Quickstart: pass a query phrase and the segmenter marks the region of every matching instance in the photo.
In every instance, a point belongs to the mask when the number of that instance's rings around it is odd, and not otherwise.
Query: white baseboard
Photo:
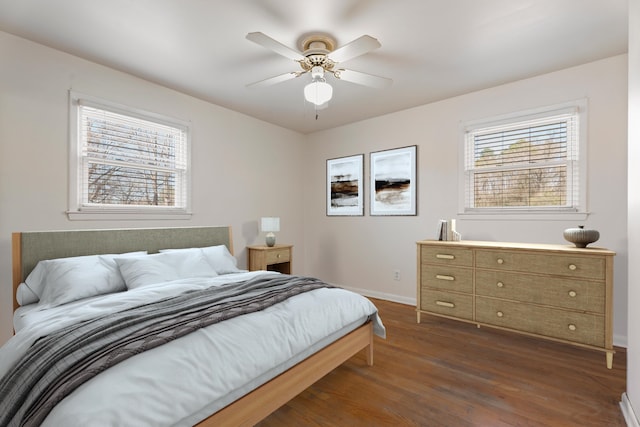
[[[613,338],[613,342],[614,346],[623,347],[623,348],[627,348],[627,336],[618,335],[614,334]]]
[[[627,393],[623,393],[620,404],[623,415],[625,420],[628,427],[640,427],[640,422],[637,417],[634,411],[630,401],[628,398]]]
[[[362,289],[350,287],[342,286],[343,288],[362,295],[368,297],[390,301],[408,305],[416,306],[416,298],[405,297],[393,294]]]

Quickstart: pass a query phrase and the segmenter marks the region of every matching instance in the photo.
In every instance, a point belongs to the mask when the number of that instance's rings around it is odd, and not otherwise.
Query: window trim
[[[186,220],[191,218],[191,185],[192,181],[191,158],[191,136],[190,123],[182,120],[104,100],[97,97],[70,90],[69,95],[69,193],[67,217],[71,220]],[[107,110],[112,112],[159,123],[182,129],[186,132],[187,156],[187,172],[185,190],[185,208],[140,206],[129,207],[117,206],[82,206],[80,186],[83,170],[80,149],[80,112],[78,108],[80,104]]]
[[[588,102],[585,98],[544,107],[535,108],[477,120],[472,120],[461,123],[460,130],[458,173],[458,217],[477,220],[585,220],[589,214],[587,207],[587,154]],[[497,208],[467,209],[465,204],[466,190],[465,159],[467,146],[466,137],[467,132],[479,129],[501,126],[538,119],[570,112],[576,112],[579,118],[578,125],[578,169],[578,203],[577,208],[568,208],[564,207],[534,208],[527,207],[517,208]]]

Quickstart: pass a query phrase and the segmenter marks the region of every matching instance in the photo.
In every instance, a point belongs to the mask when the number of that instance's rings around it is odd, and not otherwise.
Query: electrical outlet
[[[398,270],[394,270],[393,275],[394,280],[399,281],[400,279],[400,271]]]

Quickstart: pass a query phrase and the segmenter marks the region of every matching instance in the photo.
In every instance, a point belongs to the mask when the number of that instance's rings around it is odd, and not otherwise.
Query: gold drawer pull
[[[444,254],[436,254],[436,258],[441,259],[446,259],[451,260],[455,259],[455,257],[454,255]]]
[[[436,301],[436,305],[450,308],[454,308],[456,306],[452,303],[443,301]]]
[[[568,295],[571,297],[576,297],[577,295],[578,294],[574,291],[572,290],[568,292]]]
[[[504,262],[505,261],[501,258],[498,258],[497,261],[498,264],[502,265]]]
[[[569,270],[575,271],[577,268],[578,267],[574,264],[571,264],[568,266]]]
[[[497,282],[496,286],[499,288],[503,288],[504,286],[503,282]]]
[[[499,312],[496,312],[497,317],[498,317],[502,318],[504,315],[505,314],[501,311],[497,311]]]
[[[454,281],[455,279],[455,277],[454,276],[444,275],[436,275],[436,278],[440,280]]]
[[[568,328],[571,331],[575,331],[577,329],[576,325],[572,324],[570,324],[569,323]]]
[[[277,254],[277,258],[281,258],[281,254]]]

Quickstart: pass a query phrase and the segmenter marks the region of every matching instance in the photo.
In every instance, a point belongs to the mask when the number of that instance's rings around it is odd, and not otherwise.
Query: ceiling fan
[[[301,43],[302,52],[297,51],[260,32],[252,32],[247,34],[247,39],[290,59],[294,60],[300,65],[301,69],[297,71],[293,71],[269,78],[247,85],[249,87],[258,87],[267,86],[299,77],[304,74],[311,73],[311,83],[305,86],[305,99],[317,106],[324,106],[332,97],[332,87],[325,81],[325,74],[331,74],[337,79],[370,87],[379,88],[385,88],[391,85],[391,79],[353,70],[338,68],[338,64],[369,52],[382,46],[378,40],[368,35],[364,35],[336,49],[334,39],[324,34],[313,34],[304,38]]]

